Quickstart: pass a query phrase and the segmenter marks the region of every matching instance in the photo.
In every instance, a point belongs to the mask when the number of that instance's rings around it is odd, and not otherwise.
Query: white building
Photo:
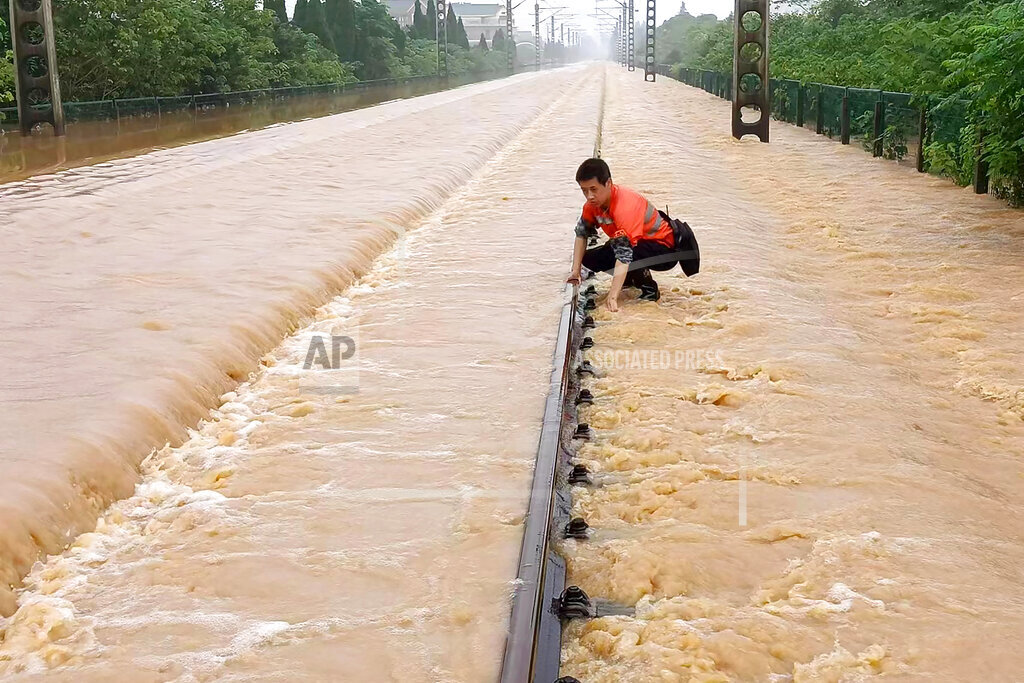
[[[494,36],[499,29],[504,33],[506,29],[506,7],[505,3],[497,4],[465,3],[450,3],[457,17],[461,18],[470,44],[475,45],[483,34],[489,46],[492,45]]]
[[[415,10],[415,0],[387,0],[387,3],[390,16],[404,29],[413,25],[413,21]],[[421,11],[426,12],[426,0],[421,0]]]
[[[451,3],[452,8],[457,17],[461,18],[466,31],[467,37],[471,45],[476,45],[483,33],[489,46],[493,44],[494,35],[499,29],[504,32],[506,28],[506,19],[505,4]],[[387,0],[389,13],[403,29],[412,26],[415,13],[415,0]],[[421,0],[421,9],[425,14],[427,1]]]

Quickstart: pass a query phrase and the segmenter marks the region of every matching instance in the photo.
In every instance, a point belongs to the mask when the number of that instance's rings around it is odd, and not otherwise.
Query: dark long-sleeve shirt
[[[633,261],[633,250],[628,238],[624,236],[618,236],[609,240],[617,261],[628,264]],[[596,225],[587,221],[581,216],[576,225],[574,234],[578,237],[585,238],[592,234],[596,234],[597,229]]]

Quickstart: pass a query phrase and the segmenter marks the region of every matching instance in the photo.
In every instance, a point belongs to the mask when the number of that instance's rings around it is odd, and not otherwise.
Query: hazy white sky
[[[688,12],[693,15],[710,14],[715,14],[720,18],[725,18],[733,11],[734,3],[732,0],[687,0],[685,2]],[[662,4],[667,4],[669,0],[662,0]]]
[[[615,15],[616,0],[540,0],[541,14],[542,19],[551,15],[554,10],[545,8],[565,8],[557,11],[556,26],[570,13],[573,19],[565,19],[579,26],[588,28],[596,27],[595,19],[587,15],[596,14],[606,16],[601,11],[595,11],[595,6],[601,7]],[[714,14],[721,18],[727,17],[734,9],[734,0],[657,0],[657,21],[659,25],[679,12],[681,3],[685,1],[686,9],[691,15]],[[533,31],[534,23],[534,0],[525,0],[514,12],[517,29]],[[634,0],[637,22],[643,19],[647,0]],[[519,4],[519,0],[513,0],[513,5]]]
[[[613,13],[612,7],[616,4],[614,0],[540,0],[542,20],[556,11],[556,31],[560,22],[573,23],[582,28],[590,28],[596,26],[595,20],[587,15],[601,13],[595,11],[595,6],[601,6]],[[657,0],[657,21],[658,25],[679,12],[681,2],[685,2],[687,10],[691,15],[714,14],[723,19],[732,12],[735,0]],[[520,4],[514,12],[514,16],[517,29],[532,31],[534,26],[534,0],[513,0],[513,5]],[[645,0],[634,0],[637,20],[642,20],[646,4]],[[294,10],[295,0],[285,0],[290,15]],[[485,3],[489,0],[477,0]],[[427,0],[422,0],[424,6]],[[557,10],[553,8],[565,8]]]
[[[553,10],[545,11],[545,7],[564,7],[556,17],[556,26],[567,12],[573,15],[572,22],[587,27],[595,26],[595,20],[588,15],[602,12],[595,12],[595,6],[603,7],[609,12],[615,14],[616,1],[609,0],[540,0],[542,19],[551,14]],[[679,12],[681,3],[685,2],[687,12],[692,15],[713,14],[725,19],[734,9],[734,0],[657,0],[657,21],[659,25]],[[532,30],[534,25],[533,5],[535,0],[525,0],[514,13],[518,30]],[[637,21],[643,20],[647,0],[634,0]],[[519,0],[513,0],[513,5],[518,4]]]

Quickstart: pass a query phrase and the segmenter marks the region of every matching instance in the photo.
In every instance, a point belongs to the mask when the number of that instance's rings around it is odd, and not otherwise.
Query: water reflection
[[[278,99],[269,99],[257,103],[139,114],[99,120],[68,121],[66,138],[55,138],[48,127],[26,137],[19,135],[16,124],[8,122],[0,126],[0,183],[19,180],[32,176],[95,163],[267,127],[279,123],[319,117],[374,105],[383,102],[416,96],[463,85],[480,79],[466,77],[446,82],[430,78],[394,85],[374,85],[365,89],[333,94],[314,94]]]

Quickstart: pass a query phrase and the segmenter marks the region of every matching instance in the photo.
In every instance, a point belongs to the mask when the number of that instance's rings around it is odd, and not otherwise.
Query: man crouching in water
[[[672,257],[676,250],[673,228],[652,203],[635,191],[612,183],[609,167],[601,158],[589,158],[579,166],[575,178],[587,200],[576,226],[572,268],[567,283],[580,283],[582,265],[594,272],[610,272],[612,279],[604,306],[611,312],[618,311],[618,298],[624,285],[640,288],[640,300],[657,301],[660,297],[658,285],[649,270],[669,270],[678,263],[678,256]],[[587,249],[588,232],[594,234],[598,226],[611,238],[601,246]]]

